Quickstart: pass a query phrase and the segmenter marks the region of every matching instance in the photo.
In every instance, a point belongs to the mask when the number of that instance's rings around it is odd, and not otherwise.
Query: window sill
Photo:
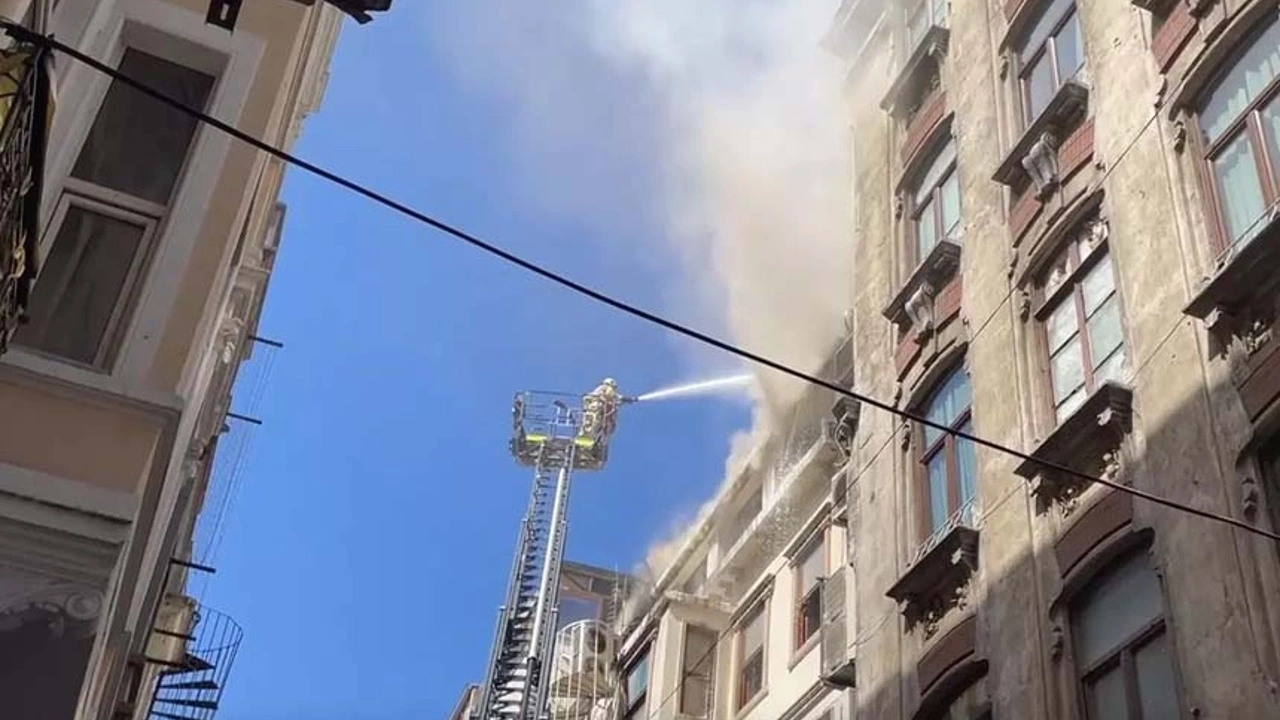
[[[184,404],[179,396],[137,388],[118,376],[99,370],[61,360],[18,346],[13,346],[0,361],[0,367],[7,366],[31,378],[38,378],[61,387],[82,389],[123,405],[137,405],[146,410],[173,413],[181,412]]]
[[[802,644],[794,650],[788,662],[787,669],[789,673],[803,660],[819,645],[823,633],[820,627]]]
[[[926,68],[930,59],[939,64],[946,53],[949,42],[949,29],[933,24],[920,40],[907,59],[881,102],[881,108],[900,120],[905,118],[912,92],[922,70]]]
[[[903,606],[902,611],[909,630],[918,625],[924,625],[926,636],[931,636],[936,632],[939,621],[949,610],[964,604],[964,588],[972,575],[977,570],[979,533],[977,529],[958,523],[910,567],[904,575],[885,593]]]
[[[1274,309],[1274,299],[1280,288],[1280,278],[1274,271],[1280,261],[1280,203],[1270,209],[1267,222],[1252,240],[1219,258],[1217,271],[1207,280],[1184,310],[1185,314],[1201,319],[1223,350],[1238,338],[1248,350],[1256,350],[1268,336]]]
[[[1066,139],[1073,127],[1087,111],[1089,92],[1088,87],[1076,78],[1063,83],[1049,104],[1024,132],[1018,141],[1000,163],[993,177],[999,183],[1015,188],[1021,187],[1030,177],[1024,162],[1035,146],[1047,133],[1059,144]]]
[[[1069,513],[1088,483],[1077,476],[1047,467],[1042,463],[1051,463],[1088,475],[1113,475],[1118,465],[1118,455],[1121,443],[1132,428],[1132,389],[1119,383],[1108,381],[1096,390],[1043,441],[1029,454],[1035,459],[1022,462],[1013,472],[1032,482],[1032,493],[1036,497],[1038,512],[1042,513],[1054,505],[1061,505]]]

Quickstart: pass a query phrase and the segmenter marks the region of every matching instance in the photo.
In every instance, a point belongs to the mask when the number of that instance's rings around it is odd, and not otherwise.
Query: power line
[[[478,249],[558,285],[624,313],[788,376],[826,389],[923,426],[1068,476],[1107,487],[1158,505],[1224,524],[1279,542],[1280,535],[1229,516],[1198,508],[1121,483],[1088,474],[1053,461],[1034,457],[1025,452],[991,440],[932,421],[917,413],[851,390],[621,300],[556,272],[356,182],[278,148],[204,112],[190,107],[63,43],[55,38],[37,33],[9,20],[0,20],[0,27],[17,40],[54,49],[174,109],[215,128],[267,154],[440,231]]]

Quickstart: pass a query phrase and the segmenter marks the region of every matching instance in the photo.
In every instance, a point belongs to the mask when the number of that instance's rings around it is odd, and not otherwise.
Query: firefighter
[[[583,398],[582,436],[593,440],[607,438],[615,430],[617,409],[622,399],[617,387],[616,381],[611,378],[607,378]]]

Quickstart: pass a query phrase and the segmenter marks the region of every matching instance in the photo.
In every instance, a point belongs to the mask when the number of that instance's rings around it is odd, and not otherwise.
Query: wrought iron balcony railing
[[[46,141],[52,109],[47,50],[19,43],[0,52],[0,355],[4,352],[18,324],[24,319],[31,286],[37,272],[37,245],[39,238],[40,209]]]
[[[149,714],[150,720],[211,720],[219,707],[221,696],[244,634],[238,624],[226,615],[203,606],[196,609],[192,631],[186,639],[185,651],[178,662],[166,661],[156,684]]]

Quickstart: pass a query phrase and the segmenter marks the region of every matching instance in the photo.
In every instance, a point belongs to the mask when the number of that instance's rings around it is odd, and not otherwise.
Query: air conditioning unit
[[[855,686],[856,675],[854,659],[849,649],[845,604],[846,590],[846,568],[840,567],[822,583],[822,597],[823,621],[821,631],[821,678],[824,684],[834,688],[851,688]]]

